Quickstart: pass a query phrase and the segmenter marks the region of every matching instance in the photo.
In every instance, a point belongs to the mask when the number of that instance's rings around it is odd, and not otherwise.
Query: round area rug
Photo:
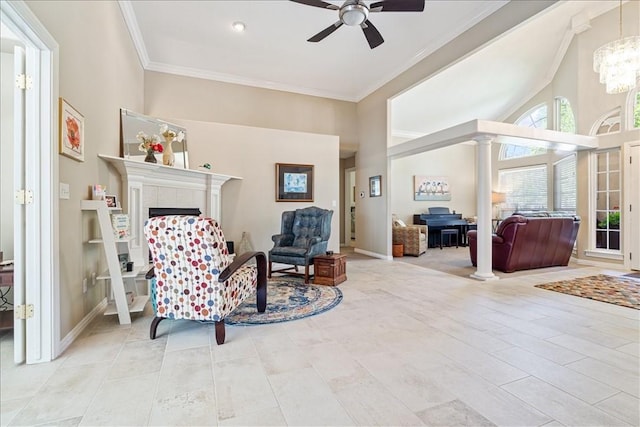
[[[340,303],[343,296],[339,288],[331,286],[319,286],[311,284],[305,284],[300,280],[281,278],[273,278],[268,281],[267,290],[267,306],[264,313],[257,313],[255,296],[250,297],[224,319],[226,325],[240,325],[244,326],[284,322],[308,317],[322,313],[334,307]]]

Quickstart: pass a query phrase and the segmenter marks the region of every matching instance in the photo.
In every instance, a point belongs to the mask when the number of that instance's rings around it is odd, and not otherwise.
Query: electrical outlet
[[[91,282],[92,286],[95,286],[96,282],[96,274],[97,273],[93,272],[91,274]]]
[[[87,292],[87,278],[83,278],[82,284],[82,288],[83,294]]]

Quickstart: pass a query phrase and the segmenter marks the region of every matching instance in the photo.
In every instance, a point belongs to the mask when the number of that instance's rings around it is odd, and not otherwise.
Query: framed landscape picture
[[[290,164],[276,163],[276,202],[290,201],[313,202],[313,187],[314,181],[313,172],[314,168],[313,165]]]
[[[59,153],[76,160],[83,162],[84,158],[85,143],[84,138],[84,117],[63,98],[59,98]]]

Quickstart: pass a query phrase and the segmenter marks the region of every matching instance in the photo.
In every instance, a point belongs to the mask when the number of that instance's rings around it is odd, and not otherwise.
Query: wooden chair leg
[[[304,281],[304,283],[307,284],[309,283],[309,266],[307,263],[305,266]]]
[[[268,278],[271,278],[272,276],[272,262],[270,259],[268,262]]]
[[[222,321],[216,321],[215,324],[215,329],[216,341],[218,345],[220,345],[224,344],[225,338],[225,327],[223,319]]]
[[[156,332],[158,324],[165,319],[162,317],[154,317],[154,318],[151,323],[150,328],[150,339],[152,340],[156,338]]]
[[[257,264],[257,287],[256,291],[257,305],[257,309],[259,313],[263,313],[266,309],[267,299],[267,279],[265,276],[265,267],[264,269],[265,260],[264,256],[256,256]]]

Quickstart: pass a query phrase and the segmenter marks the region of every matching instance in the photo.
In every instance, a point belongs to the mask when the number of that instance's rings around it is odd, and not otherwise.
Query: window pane
[[[559,126],[558,130],[564,132],[575,133],[575,121],[571,106],[567,98],[559,97],[556,103],[556,108],[558,108],[558,116],[559,120],[558,126]]]
[[[634,111],[634,127],[636,128],[640,128],[640,92],[639,90],[636,94],[636,99]]]
[[[615,191],[620,190],[620,173],[618,172],[614,172],[610,174],[609,185],[609,189]]]
[[[603,173],[599,173],[597,176],[597,189],[600,190],[606,190],[607,188],[607,175]]]
[[[620,210],[620,194],[619,190],[614,192],[610,192],[609,197],[609,210]]]
[[[602,172],[607,170],[607,163],[608,153],[604,152],[606,153],[601,153],[597,155],[597,170],[598,172]]]
[[[618,153],[610,153],[609,158],[609,170],[612,171],[620,171],[620,157]]]
[[[607,209],[607,194],[604,192],[600,193],[598,193],[596,209],[600,211],[608,210]]]
[[[547,210],[547,178],[546,165],[542,165],[527,168],[507,169],[499,171],[499,183],[500,189],[506,193],[506,210],[516,211],[537,210]]]

